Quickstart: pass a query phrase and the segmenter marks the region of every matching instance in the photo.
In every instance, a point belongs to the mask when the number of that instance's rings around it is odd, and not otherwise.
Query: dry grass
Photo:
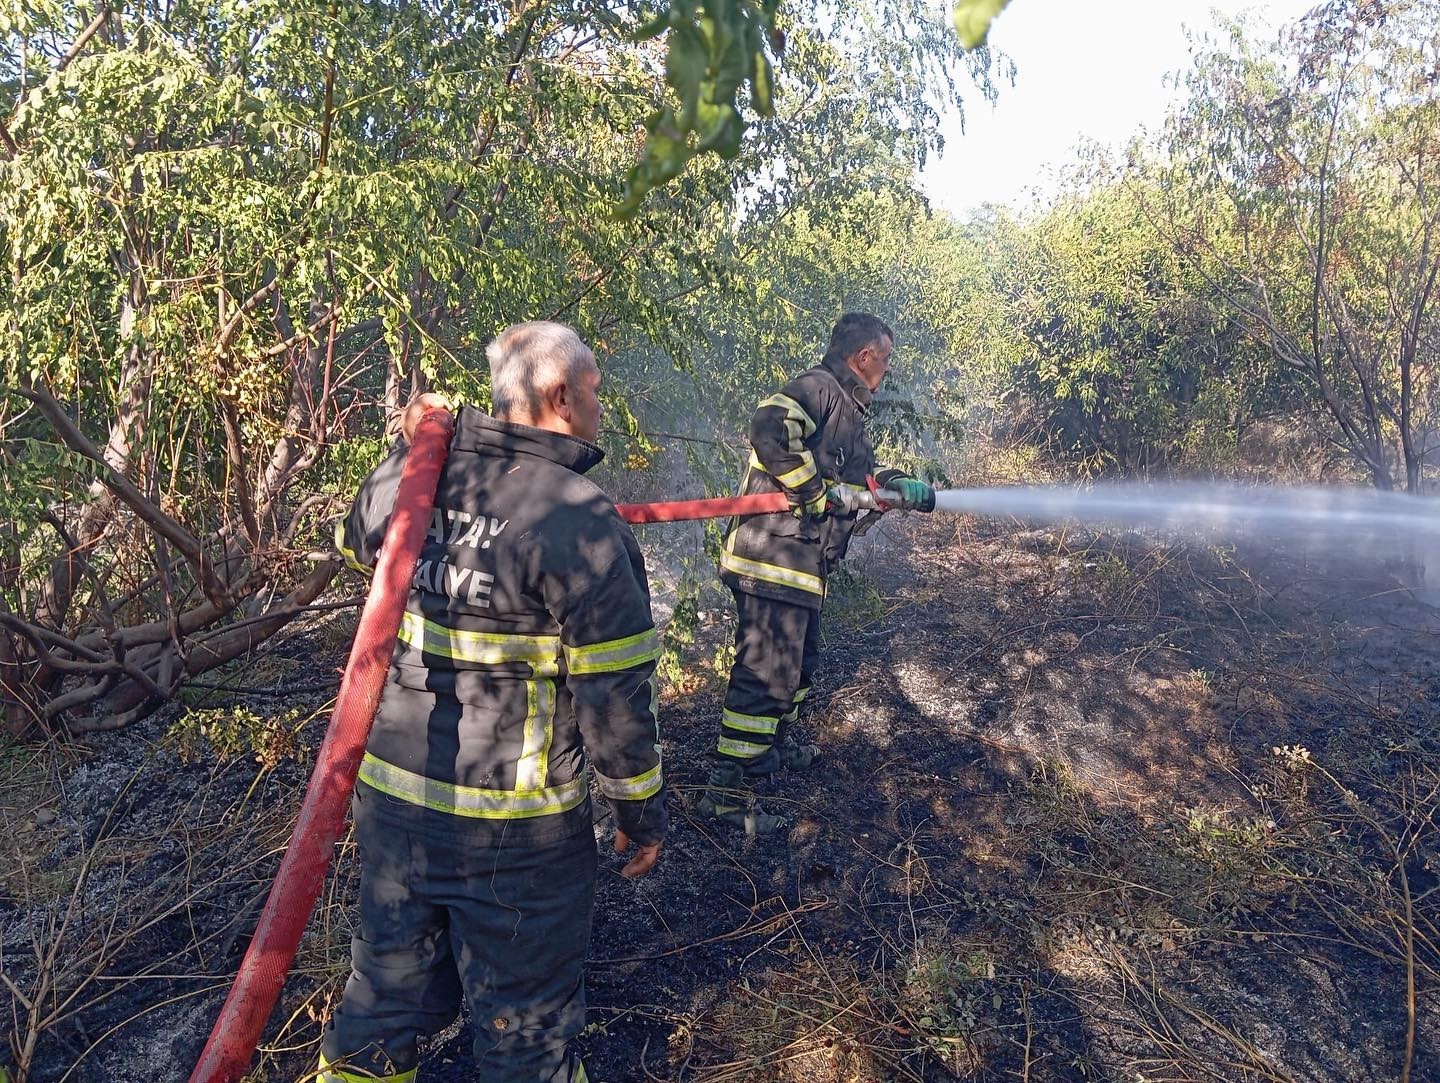
[[[1428,1002],[1440,977],[1440,750],[1422,721],[1434,713],[1423,670],[1409,661],[1431,633],[1405,624],[1404,598],[1359,568],[1348,579],[1224,549],[1052,531],[977,533],[957,519],[951,540],[920,549],[922,573],[855,628],[891,629],[893,680],[931,725],[956,724],[995,767],[1029,762],[1029,773],[1000,794],[975,793],[996,807],[960,839],[936,829],[902,836],[894,852],[850,847],[846,881],[861,889],[837,901],[853,930],[841,948],[804,922],[771,948],[765,970],[730,988],[719,1005],[676,1021],[684,1056],[671,1055],[669,1079],[878,1080],[1143,1078],[1159,1080],[1421,1079]],[[827,732],[840,740],[885,739],[897,716],[885,668],[862,661],[854,682],[830,694]],[[1033,743],[1024,720],[1094,722],[1095,701],[1134,708],[1108,747]],[[878,770],[891,807],[944,808],[935,786],[959,784],[902,758]],[[1269,741],[1311,716],[1338,718],[1317,753]],[[1355,636],[1393,627],[1395,639],[1357,654]],[[987,725],[974,706],[1003,699],[998,722]]]
[[[14,787],[3,792],[23,798],[0,807],[0,823],[7,860],[6,893],[17,905],[0,956],[10,1065],[15,1083],[26,1083],[45,1058],[47,1077],[63,1081],[96,1078],[90,1059],[120,1032],[133,1034],[148,1016],[227,989],[291,829],[299,789],[264,785],[271,768],[256,773],[242,757],[194,769],[194,784],[180,803],[166,806],[170,791],[154,793],[156,764],[149,760],[118,776],[114,797],[93,822],[69,811],[54,758],[67,755],[51,745],[9,751],[6,761]],[[294,1012],[314,1024],[349,949],[344,904],[351,886],[346,880],[329,884],[330,895],[302,945],[297,963],[299,1000]],[[57,810],[55,818],[35,827],[36,811]],[[288,1021],[280,1033],[281,1044],[295,1031]]]

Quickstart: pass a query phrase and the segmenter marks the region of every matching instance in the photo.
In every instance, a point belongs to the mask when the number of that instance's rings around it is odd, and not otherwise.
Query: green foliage
[[[1133,168],[1150,186],[1145,206],[1171,245],[1211,286],[1210,306],[1231,316],[1294,387],[1311,422],[1354,458],[1380,488],[1420,489],[1429,435],[1440,416],[1440,399],[1427,365],[1416,361],[1440,345],[1440,324],[1433,288],[1439,259],[1433,242],[1440,220],[1433,194],[1440,177],[1440,89],[1432,75],[1440,50],[1440,5],[1433,0],[1403,0],[1387,5],[1335,3],[1319,6],[1287,30],[1276,46],[1262,49],[1241,23],[1227,24],[1217,40],[1197,39],[1186,104],[1173,115],[1163,142]]]
[[[810,359],[822,311],[785,326],[783,343],[751,315],[756,277],[787,273],[776,242],[790,218],[909,177],[938,141],[939,106],[959,100],[954,75],[967,69],[988,93],[988,62],[927,21],[923,0],[817,3],[786,24],[785,78],[771,82],[782,22],[776,0],[670,3],[615,10],[547,1],[526,7],[342,0],[321,5],[203,0],[128,5],[97,21],[91,5],[54,0],[0,26],[0,247],[7,261],[0,287],[0,431],[8,475],[3,567],[24,569],[8,598],[28,621],[53,597],[45,621],[63,634],[107,640],[107,606],[124,595],[122,620],[160,622],[220,597],[221,622],[309,582],[301,555],[327,543],[320,524],[389,442],[381,432],[408,395],[433,385],[483,407],[488,397],[482,346],[503,326],[524,318],[565,318],[595,345],[605,370],[612,445],[638,470],[660,457],[650,430],[679,415],[703,435],[754,407],[753,368],[724,366],[725,340],[753,345],[772,373]],[[65,534],[88,555],[83,585],[45,583]],[[139,683],[95,673],[101,713],[138,707]],[[171,572],[156,574],[157,530],[169,546],[196,539]],[[88,455],[134,485],[121,500],[92,482],[102,474]],[[751,112],[776,118],[745,138],[738,95],[748,86]],[[155,645],[128,660],[176,681]],[[63,453],[50,421],[69,416],[80,431]],[[728,488],[736,456],[724,449],[710,458]],[[50,671],[36,701],[49,702],[67,682]],[[699,361],[721,373],[717,388],[694,379]]]
[[[952,1052],[954,1043],[966,1041],[975,1030],[986,1009],[993,1011],[1002,1008],[1003,1000],[999,993],[989,991],[997,973],[993,957],[985,950],[972,950],[963,958],[946,950],[944,946],[917,946],[917,959],[904,976],[900,1007],[919,1029],[921,1039],[942,1056]]]
[[[167,730],[167,739],[171,742],[182,762],[189,763],[212,758],[223,762],[241,756],[252,756],[262,767],[271,768],[300,754],[297,735],[303,711],[296,708],[262,715],[245,706],[212,708],[189,708]]]
[[[1115,183],[1075,194],[1026,224],[998,218],[979,235],[991,276],[976,282],[975,321],[965,334],[988,350],[990,379],[1008,410],[1007,428],[1045,445],[1089,472],[1116,470],[1130,472],[1172,468],[1184,461],[1195,425],[1233,427],[1273,406],[1274,396],[1259,352],[1228,316],[1207,304],[1209,282],[1177,257],[1145,217],[1134,191]]]
[[[671,617],[665,628],[662,638],[662,652],[656,666],[656,672],[662,682],[669,686],[685,687],[689,682],[691,675],[687,674],[683,665],[682,654],[694,643],[699,621],[700,585],[688,578],[680,584]]]
[[[634,215],[646,193],[677,177],[692,157],[712,151],[727,162],[739,156],[746,123],[735,100],[743,82],[750,82],[750,105],[760,117],[773,117],[773,70],[767,47],[778,55],[783,49],[784,35],[775,26],[780,0],[670,0],[668,9],[635,31],[641,41],[664,34],[669,38],[664,79],[679,101],[679,110],[668,104],[658,107],[644,123],[648,133],[639,161],[627,175],[625,197],[618,212],[623,216]]]
[[[974,49],[985,44],[991,25],[996,17],[1008,6],[1010,0],[957,0],[952,11],[952,18],[956,30],[967,49]]]
[[[864,628],[873,624],[885,615],[885,601],[873,580],[861,573],[842,565],[827,578],[827,590],[825,602],[826,627],[843,628],[849,630]]]

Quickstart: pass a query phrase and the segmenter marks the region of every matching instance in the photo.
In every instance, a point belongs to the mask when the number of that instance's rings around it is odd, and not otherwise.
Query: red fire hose
[[[428,410],[422,418],[405,463],[393,511],[329,725],[289,844],[234,984],[190,1079],[190,1083],[236,1083],[248,1070],[253,1053],[283,985],[297,947],[322,887],[335,844],[343,832],[348,805],[389,665],[421,547],[430,524],[437,484],[447,456],[454,418],[444,410]]]
[[[785,492],[775,491],[744,496],[635,504],[617,504],[616,508],[622,519],[631,524],[668,522],[781,512],[790,510],[791,505]],[[889,510],[898,498],[896,492],[878,487],[873,477],[868,477],[866,486],[837,484],[830,489],[832,499],[844,490],[844,506],[879,511]]]
[[[616,509],[626,522],[633,524],[668,522],[787,511],[790,506],[784,493],[778,491],[747,496],[639,504],[617,504]]]
[[[253,1053],[280,992],[323,883],[335,843],[343,832],[346,812],[384,682],[421,547],[431,519],[436,486],[448,452],[454,417],[443,409],[426,410],[415,434],[396,496],[395,506],[360,620],[335,707],[292,836],[234,984],[190,1079],[190,1083],[235,1083],[248,1071]],[[656,523],[786,511],[790,506],[783,492],[728,498],[616,505],[621,517],[631,523]]]

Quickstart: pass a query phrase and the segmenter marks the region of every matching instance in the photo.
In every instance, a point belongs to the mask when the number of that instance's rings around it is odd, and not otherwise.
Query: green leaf
[[[762,52],[755,53],[755,70],[752,82],[752,107],[763,117],[770,118],[774,116],[773,97],[773,72],[768,57]]]
[[[705,76],[707,64],[707,50],[705,40],[695,27],[683,26],[672,30],[668,43],[669,47],[666,63],[666,82],[677,91],[682,105],[679,123],[682,130],[688,130],[694,125],[695,113],[700,99],[702,82]]]
[[[953,23],[965,49],[975,49],[985,43],[992,22],[1008,4],[1011,0],[958,0],[952,12]]]

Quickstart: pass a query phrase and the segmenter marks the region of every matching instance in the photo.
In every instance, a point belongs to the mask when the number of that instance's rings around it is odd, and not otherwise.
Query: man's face
[[[890,369],[889,363],[893,348],[893,341],[887,336],[875,342],[863,347],[850,358],[849,363],[852,369],[870,391],[875,392]]]
[[[588,366],[581,369],[571,388],[571,406],[572,416],[570,420],[572,434],[584,440],[593,442],[597,438],[602,409],[598,394],[602,377],[592,353]]]

